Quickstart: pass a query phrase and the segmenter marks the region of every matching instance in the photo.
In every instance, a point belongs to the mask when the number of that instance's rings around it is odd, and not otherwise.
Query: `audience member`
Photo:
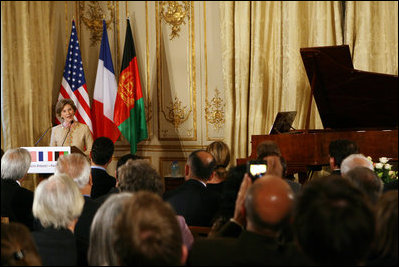
[[[272,158],[277,157],[279,158],[281,166],[282,166],[281,172],[275,173],[275,175],[282,177],[290,186],[295,194],[299,192],[302,186],[300,183],[296,182],[292,179],[290,178],[286,178],[287,176],[287,163],[284,157],[280,155],[275,154],[275,152],[270,152],[272,153],[265,153],[263,154],[267,156],[262,157],[264,158],[259,158],[262,160],[267,161]]]
[[[218,232],[212,234],[212,236],[223,237],[238,237],[241,233],[244,228],[246,223],[245,219],[245,215],[242,208],[244,204],[246,193],[248,189],[252,183],[251,179],[247,173],[245,173],[239,190],[235,201],[234,216],[222,226]],[[265,158],[266,159],[268,168],[267,167],[266,175],[276,176],[281,178],[282,171],[282,167],[281,163],[280,156],[276,155],[270,156],[270,155]]]
[[[206,149],[207,152],[211,153],[215,160],[216,166],[210,178],[207,182],[207,188],[211,190],[215,190],[217,193],[221,194],[224,182],[226,178],[227,171],[227,167],[230,162],[230,152],[229,148],[225,142],[219,141],[215,141],[208,145]]]
[[[7,150],[1,160],[1,217],[10,222],[19,222],[27,226],[30,230],[34,230],[34,218],[32,212],[32,208],[34,193],[31,191],[22,187],[21,183],[26,175],[31,163],[31,158],[30,154],[26,149],[20,148]]]
[[[189,226],[211,226],[212,220],[218,209],[218,200],[219,196],[213,191],[207,190],[206,183],[210,177],[215,166],[215,161],[213,157],[210,153],[203,150],[198,150],[191,153],[186,163],[185,171],[186,181],[176,189],[169,191],[164,194],[164,199],[170,203],[178,215],[182,215]]]
[[[128,160],[124,165],[119,168],[118,173],[119,180],[118,187],[121,192],[135,192],[144,190],[148,191],[153,192],[161,196],[164,192],[164,184],[162,178],[158,173],[146,160],[142,159],[136,160]]]
[[[276,142],[269,140],[265,141],[264,141],[258,144],[256,148],[256,154],[258,159],[261,159],[267,156],[272,155],[279,155],[280,157],[281,153],[278,145]]]
[[[1,266],[37,266],[42,265],[41,259],[39,255],[36,247],[30,232],[28,228],[24,225],[16,222],[12,222],[8,224],[1,223]]]
[[[111,162],[114,151],[114,144],[110,138],[104,137],[98,137],[93,143],[92,149],[90,154],[91,156],[91,171],[92,181],[91,198],[95,199],[99,197],[108,193],[116,184],[116,179],[112,176],[108,174],[106,169],[109,163]]]
[[[76,240],[73,234],[75,225],[83,209],[84,201],[82,196],[75,182],[66,174],[53,175],[39,184],[35,192],[33,206],[33,215],[38,218],[44,229],[32,232],[33,237],[44,265],[48,266],[63,265],[77,265],[77,253]]]
[[[141,159],[143,158],[139,156],[134,154],[129,153],[124,155],[118,159],[115,172],[115,177],[118,181],[118,171],[119,167],[123,165],[130,159],[134,160]]]
[[[133,154],[128,153],[130,154],[125,154],[125,155],[118,159],[115,171],[116,185],[109,190],[108,193],[105,194],[95,199],[99,204],[102,204],[107,198],[113,194],[118,193],[120,192],[118,186],[119,182],[119,178],[118,169],[123,165],[130,159],[134,160],[141,159],[143,159],[141,157]]]
[[[307,183],[299,194],[298,193],[294,211],[294,220],[293,224],[294,236],[302,251],[317,265],[359,265],[364,264],[374,237],[375,227],[375,219],[371,208],[363,193],[347,180],[338,175],[331,175]]]
[[[238,238],[210,238],[197,240],[189,254],[188,264],[205,266],[208,265],[219,265],[223,266],[242,265],[250,266],[269,265],[276,266],[274,265],[286,266],[294,263],[300,265],[306,262],[292,242],[285,242],[283,235],[284,231],[289,224],[292,208],[294,204],[294,195],[290,187],[280,176],[266,175],[258,179],[251,186],[251,179],[246,175],[241,186],[236,209],[240,210],[246,223],[246,230],[242,231]]]
[[[383,187],[383,183],[381,179],[376,175],[374,171],[370,170],[369,168],[360,166],[353,169],[344,174],[343,177],[348,179],[358,188],[365,193],[368,198],[372,204],[376,204],[379,198],[382,193]]]
[[[183,243],[180,228],[174,212],[171,206],[163,201],[161,197],[151,192],[140,191],[134,194],[130,199],[126,201],[122,211],[115,221],[115,251],[118,256],[120,265],[150,266],[169,265],[184,265],[187,257],[187,249]]]
[[[92,188],[90,174],[91,170],[90,165],[86,157],[81,154],[74,153],[58,158],[55,170],[55,174],[67,174],[77,185],[84,198],[84,204],[82,212],[76,224],[74,231],[74,235],[77,239],[78,259],[78,265],[87,265],[87,253],[89,244],[90,232],[90,227],[96,212],[101,204],[90,198],[91,186]]]
[[[147,191],[152,192],[160,196],[162,196],[164,192],[164,184],[162,178],[154,168],[145,160],[140,159],[134,160],[130,159],[123,165],[119,169],[119,175],[120,181],[118,187],[121,192],[129,192],[134,193],[140,191]],[[194,240],[193,236],[185,221],[184,217],[180,215],[177,215],[178,222],[179,222],[182,234],[184,244],[190,249]]]
[[[365,167],[373,171],[374,171],[374,167],[372,162],[366,157],[362,154],[351,154],[342,161],[341,166],[341,176],[345,176],[348,172],[356,167]]]
[[[398,266],[398,191],[388,191],[381,196],[375,207],[376,225],[376,235],[367,265],[370,266]]]
[[[352,154],[356,154],[360,152],[358,152],[358,147],[356,143],[352,141],[344,139],[339,139],[337,140],[331,141],[329,145],[329,161],[330,167],[332,174],[336,174],[340,175],[341,173],[341,164],[344,159],[348,156]]]
[[[91,227],[89,248],[88,249],[88,262],[90,266],[115,266],[119,264],[119,262],[114,248],[113,239],[115,235],[115,230],[114,225],[115,219],[122,211],[123,205],[126,200],[131,198],[133,194],[128,192],[124,192],[111,195],[98,210],[93,220]]]
[[[237,166],[231,167],[228,171],[221,195],[220,207],[213,221],[211,229],[207,237],[212,237],[219,236],[219,232],[222,226],[228,222],[232,218],[234,214],[235,204],[238,192],[244,176],[246,172],[246,165],[242,164]]]

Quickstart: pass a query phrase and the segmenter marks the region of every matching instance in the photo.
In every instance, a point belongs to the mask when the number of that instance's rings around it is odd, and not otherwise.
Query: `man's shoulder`
[[[108,173],[105,169],[99,168],[93,168],[92,166],[91,171],[91,172],[94,176],[95,175],[103,176],[115,179],[116,178],[111,175],[109,174]]]
[[[1,182],[1,191],[6,194],[9,193],[13,193],[28,196],[32,196],[33,198],[34,192],[19,185],[18,184],[16,181],[12,180],[6,180],[2,179]]]
[[[205,185],[204,185],[200,182],[194,179],[189,179],[182,184],[176,188],[172,190],[165,193],[164,195],[165,197],[169,197],[177,195],[185,194],[190,193],[200,192],[206,189]]]

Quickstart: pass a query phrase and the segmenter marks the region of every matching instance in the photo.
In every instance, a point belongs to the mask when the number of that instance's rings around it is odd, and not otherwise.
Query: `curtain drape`
[[[1,8],[1,49],[2,82],[1,86],[2,140],[2,146],[3,150],[23,146],[33,146],[37,138],[51,125],[52,89],[54,76],[53,70],[54,42],[52,25],[54,25],[54,19],[52,9],[53,3],[49,1],[1,1]]]
[[[53,59],[54,53],[54,36],[53,31],[54,19],[52,9],[54,2],[46,1],[1,1],[1,71],[2,75],[1,82],[1,120],[2,124],[1,135],[2,148],[5,150],[23,146],[33,146],[35,142],[46,129],[51,126],[52,110],[52,89],[54,77]],[[21,184],[27,189],[35,190],[37,175],[29,175]],[[49,133],[43,140],[41,144],[49,144]]]
[[[353,59],[353,64],[355,69],[388,74],[398,75],[398,1],[346,1],[345,43],[350,45]]]
[[[342,2],[278,1],[237,2],[220,2],[221,16],[222,59],[226,101],[226,126],[225,130],[226,142],[231,147],[233,165],[236,158],[247,157],[250,153],[250,141],[251,135],[268,133],[278,111],[297,110],[297,116],[293,126],[297,128],[304,128],[310,93],[310,87],[299,51],[300,47],[339,45],[343,43]],[[322,124],[318,114],[316,106],[313,101],[310,128],[322,128]]]

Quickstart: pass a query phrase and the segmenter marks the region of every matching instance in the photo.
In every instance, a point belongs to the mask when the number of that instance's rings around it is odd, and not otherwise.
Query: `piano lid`
[[[300,51],[310,84],[312,85],[313,76],[315,75],[315,83],[312,90],[320,115],[324,128],[339,129],[364,129],[373,128],[390,129],[398,127],[398,77],[393,75],[362,71],[353,68],[352,62],[348,45],[302,48],[301,47]]]

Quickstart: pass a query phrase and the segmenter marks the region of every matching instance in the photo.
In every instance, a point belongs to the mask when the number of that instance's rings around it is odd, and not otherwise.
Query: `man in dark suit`
[[[341,169],[340,171],[342,161],[349,155],[359,153],[357,144],[354,142],[349,140],[343,139],[340,139],[330,142],[329,147],[329,160],[330,168],[332,173],[330,174],[334,174],[341,175]]]
[[[280,176],[270,175],[266,175],[258,179],[251,185],[251,178],[246,174],[240,189],[236,210],[240,211],[244,219],[243,228],[245,226],[238,238],[209,238],[196,240],[193,247],[190,252],[188,260],[188,265],[202,266],[213,265],[228,266],[245,265],[251,266],[268,265],[277,266],[275,265],[285,266],[295,264],[301,265],[306,263],[306,260],[296,248],[293,242],[287,240],[288,236],[283,234],[289,225],[289,221],[294,202],[294,194],[291,188]]]
[[[30,154],[26,149],[20,148],[7,150],[1,159],[1,217],[11,222],[19,222],[27,226],[31,230],[33,230],[34,220],[32,212],[32,208],[34,193],[31,191],[22,187],[21,183],[29,168],[31,163],[31,158]]]
[[[114,150],[114,146],[113,141],[106,137],[98,137],[93,143],[91,153],[91,171],[92,181],[91,198],[94,199],[106,194],[116,185],[116,179],[112,176],[107,173],[106,169],[108,165],[111,161]]]
[[[210,226],[212,218],[214,217],[219,205],[218,200],[218,194],[210,190],[207,190],[206,183],[210,177],[215,166],[215,161],[212,155],[204,150],[198,150],[191,153],[188,159],[185,169],[186,182],[177,188],[164,194],[164,200],[170,203],[175,210],[177,214],[183,216],[189,226]]]
[[[58,159],[56,167],[55,174],[66,174],[75,181],[84,198],[84,204],[82,212],[76,224],[74,231],[74,235],[77,241],[78,265],[88,265],[87,260],[87,254],[90,236],[90,227],[94,217],[101,203],[100,203],[90,198],[91,187],[90,176],[91,168],[87,158],[81,154],[75,153],[63,156]]]

